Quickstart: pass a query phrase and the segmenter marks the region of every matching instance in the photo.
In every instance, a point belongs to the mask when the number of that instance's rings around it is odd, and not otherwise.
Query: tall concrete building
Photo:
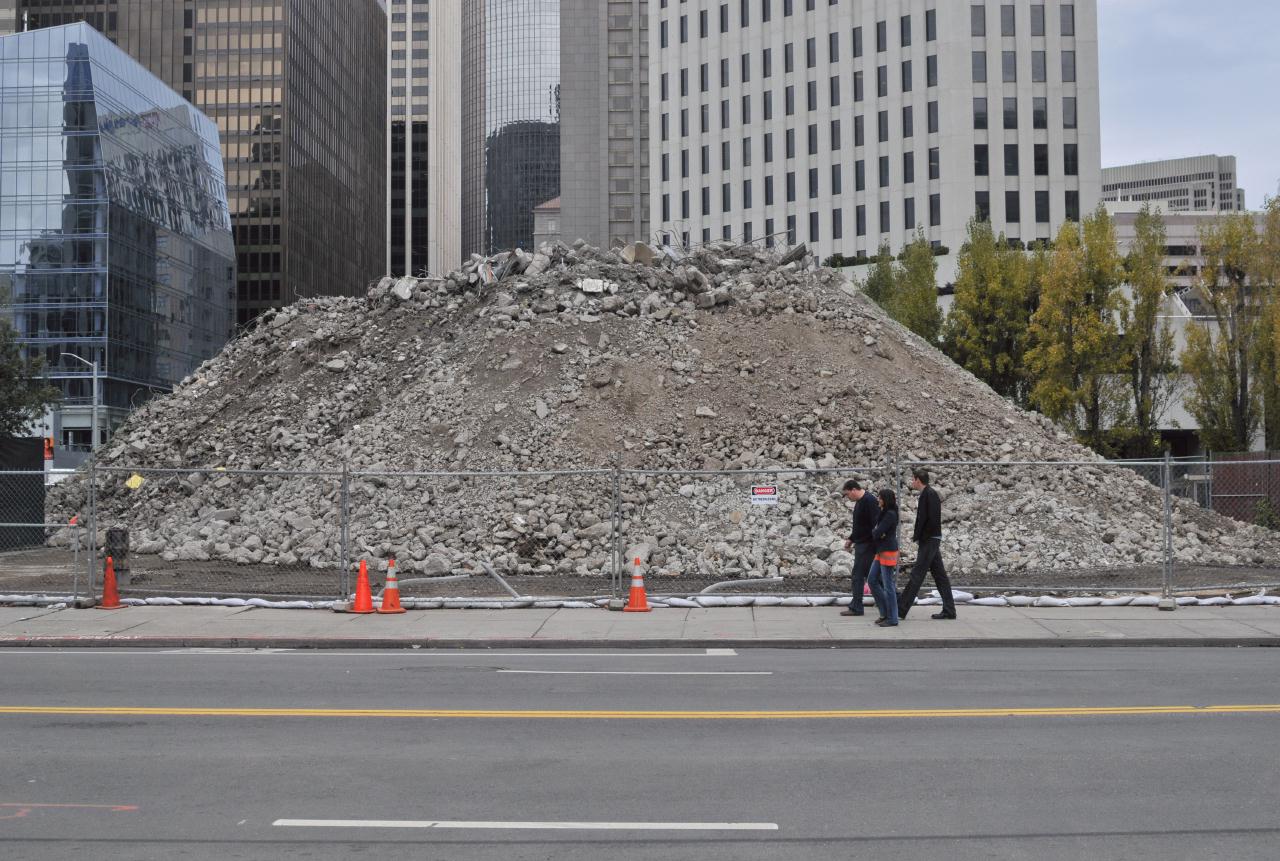
[[[1169,212],[1222,212],[1245,211],[1245,192],[1236,185],[1238,179],[1236,157],[1207,155],[1196,157],[1159,161],[1105,168],[1102,173],[1102,193],[1104,201],[1123,203],[1159,203]]]
[[[214,120],[220,132],[237,258],[236,317],[241,325],[266,310],[310,295],[360,295],[369,281],[386,273],[387,17],[380,0],[6,0],[20,26],[33,29],[85,20]]]
[[[974,217],[989,219],[997,230],[1024,243],[1053,237],[1061,224],[1097,206],[1101,193],[1096,0],[998,3],[951,0],[750,0],[685,2],[654,0],[650,20],[651,163],[654,167],[651,219],[654,231],[674,243],[695,244],[718,239],[809,244],[821,256],[870,254],[884,241],[896,252],[920,227],[931,242],[955,252],[965,240],[967,222]]]
[[[463,254],[484,253],[532,245],[535,208],[560,195],[561,168],[560,51],[560,0],[465,0],[462,9],[462,235]]]
[[[649,53],[649,0],[561,0],[561,203],[560,236],[568,242],[580,238],[601,248],[649,238]]]
[[[447,271],[461,264],[461,19],[461,4],[455,0],[390,0],[389,41],[390,54],[388,152],[389,204],[386,272],[398,274]]]

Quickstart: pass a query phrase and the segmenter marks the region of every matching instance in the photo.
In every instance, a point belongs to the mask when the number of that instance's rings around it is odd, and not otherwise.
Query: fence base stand
[[[1158,609],[1162,611],[1174,611],[1177,607],[1177,603],[1175,599],[1171,597],[1167,598],[1162,598],[1158,605]]]
[[[76,609],[88,609],[96,607],[98,603],[98,598],[91,596],[82,596],[74,599],[72,606]]]
[[[621,611],[625,608],[626,602],[624,599],[618,598],[610,598],[607,605],[607,609],[611,611]]]

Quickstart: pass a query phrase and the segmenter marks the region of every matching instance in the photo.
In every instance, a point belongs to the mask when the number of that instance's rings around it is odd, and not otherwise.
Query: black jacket
[[[913,541],[920,543],[925,540],[941,537],[941,501],[937,491],[927,484],[920,494],[913,534]]]
[[[870,543],[873,539],[872,534],[880,515],[880,510],[877,498],[870,492],[866,492],[856,504],[853,512],[852,529],[850,540],[856,544]]]
[[[875,541],[875,552],[880,553],[886,551],[896,551],[900,549],[898,536],[899,516],[897,508],[882,511],[873,532],[873,537]]]

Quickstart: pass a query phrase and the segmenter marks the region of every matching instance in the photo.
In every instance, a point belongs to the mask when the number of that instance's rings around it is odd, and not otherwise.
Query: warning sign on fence
[[[775,484],[770,486],[751,486],[751,504],[756,505],[774,505],[778,504],[778,488]]]

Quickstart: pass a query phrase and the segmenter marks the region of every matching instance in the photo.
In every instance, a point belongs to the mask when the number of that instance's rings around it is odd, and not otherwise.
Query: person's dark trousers
[[[875,557],[874,546],[872,542],[854,544],[854,562],[852,572],[852,598],[849,609],[855,615],[861,615],[864,611],[864,605],[863,601],[866,581]]]
[[[918,554],[908,581],[898,602],[899,617],[904,618],[914,604],[926,574],[932,574],[943,604],[942,613],[954,617],[956,612],[952,589],[940,552],[941,538],[930,538],[918,544]]]

